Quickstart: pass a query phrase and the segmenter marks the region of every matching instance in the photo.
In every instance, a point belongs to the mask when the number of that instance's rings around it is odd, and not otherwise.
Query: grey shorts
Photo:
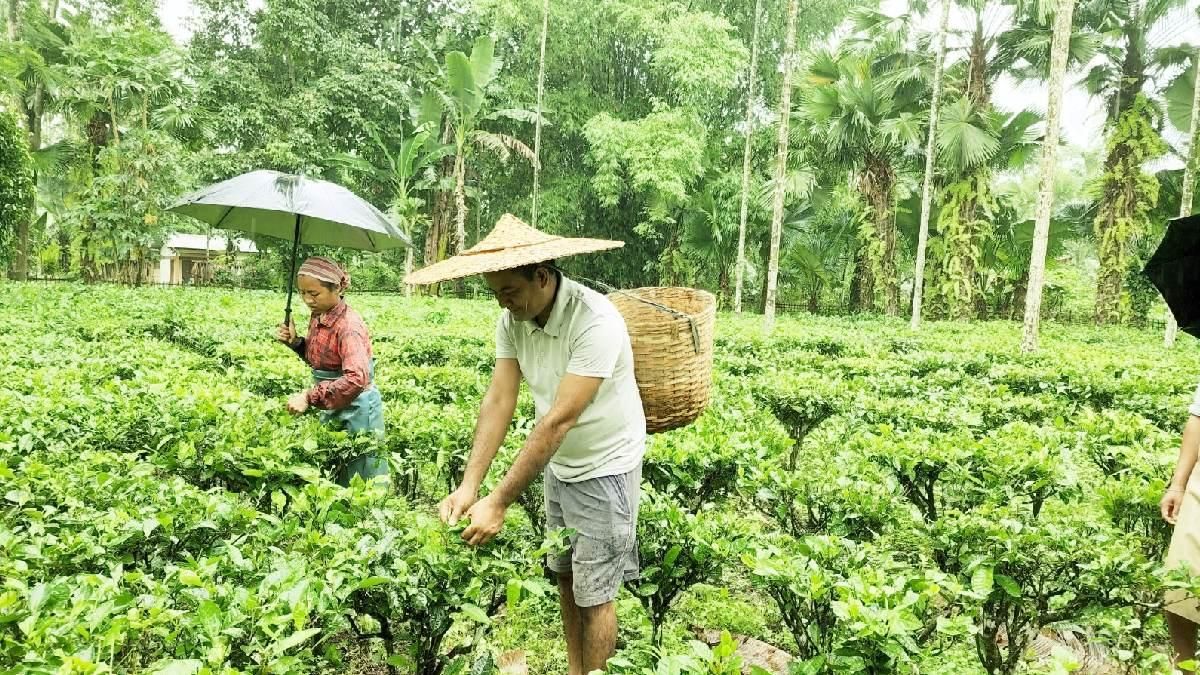
[[[547,528],[551,530],[563,528],[574,529],[569,551],[561,555],[548,557],[547,565],[556,575],[571,575],[576,606],[593,607],[615,600],[623,582],[639,578],[638,547],[636,537],[636,526],[640,493],[641,465],[626,474],[604,476],[573,483],[566,483],[557,479],[549,467],[545,470],[544,483]]]

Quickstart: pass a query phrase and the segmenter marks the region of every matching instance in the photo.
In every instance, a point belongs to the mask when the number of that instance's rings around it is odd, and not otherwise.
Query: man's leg
[[[565,630],[572,619],[575,623],[579,642],[580,670],[575,672],[575,662],[571,661],[572,675],[585,675],[595,670],[602,670],[615,652],[617,629],[615,600],[624,580],[636,575],[636,542],[637,492],[628,483],[635,483],[637,474],[604,476],[575,483],[555,485],[562,490],[557,494],[566,526],[576,530],[570,557],[570,576],[559,574]]]
[[[617,618],[614,600],[597,606],[578,609],[582,625],[584,674],[597,670],[605,669],[608,661],[615,653],[617,630]]]
[[[567,646],[568,656],[569,675],[584,675],[587,671],[583,670],[584,650],[584,642],[585,638],[579,609],[575,603],[572,576],[559,574],[558,581],[560,605],[564,634]]]
[[[1165,615],[1174,651],[1173,666],[1185,661],[1193,660],[1195,658],[1197,634],[1197,624],[1177,614],[1167,611]]]

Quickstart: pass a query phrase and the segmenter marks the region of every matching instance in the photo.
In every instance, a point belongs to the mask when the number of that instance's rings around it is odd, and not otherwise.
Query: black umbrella
[[[1166,233],[1161,243],[1145,267],[1143,272],[1160,292],[1167,305],[1174,315],[1182,331],[1200,337],[1200,296],[1197,292],[1200,288],[1200,214],[1169,221]]]

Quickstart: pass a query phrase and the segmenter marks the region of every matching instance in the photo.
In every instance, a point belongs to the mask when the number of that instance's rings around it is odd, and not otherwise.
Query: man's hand
[[[287,403],[287,408],[288,412],[294,415],[300,415],[306,412],[309,407],[307,396],[307,392],[299,392],[290,396]]]
[[[1185,493],[1183,489],[1169,488],[1160,501],[1160,508],[1163,519],[1170,524],[1176,525],[1180,509],[1182,505]]]
[[[467,512],[467,516],[470,520],[470,525],[464,530],[462,537],[469,545],[478,546],[485,544],[495,536],[502,528],[507,508],[490,495],[475,503]]]
[[[277,340],[286,345],[291,345],[295,342],[297,337],[294,322],[290,322],[287,324],[279,323],[276,336]]]
[[[444,523],[451,525],[455,525],[477,501],[477,491],[470,490],[461,484],[457,489],[442,500],[438,506],[439,516]]]

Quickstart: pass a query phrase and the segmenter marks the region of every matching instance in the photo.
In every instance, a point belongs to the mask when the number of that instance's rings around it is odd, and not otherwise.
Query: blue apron
[[[373,432],[382,436],[385,430],[382,399],[379,391],[373,382],[374,361],[372,362],[369,374],[372,383],[348,405],[342,409],[321,411],[320,418],[322,422],[334,426],[351,434]],[[354,475],[360,475],[364,481],[379,476],[387,477],[389,473],[388,463],[385,457],[367,453],[354,458],[338,472],[337,482],[343,486],[348,485]],[[337,380],[344,375],[341,371],[314,369],[312,371],[314,383]]]

